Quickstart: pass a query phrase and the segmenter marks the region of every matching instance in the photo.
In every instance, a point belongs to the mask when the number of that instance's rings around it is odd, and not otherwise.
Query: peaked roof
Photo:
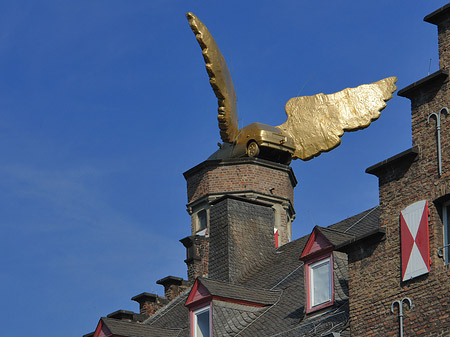
[[[348,283],[347,254],[339,251],[334,252],[335,304],[320,311],[320,314],[306,314],[304,264],[299,258],[310,236],[305,236],[280,247],[270,254],[261,258],[258,264],[241,278],[237,285],[205,278],[197,279],[211,295],[213,300],[214,336],[267,337],[322,336],[336,331],[343,336],[349,336],[348,319]],[[189,337],[189,310],[185,305],[191,290],[187,290],[146,320],[143,324],[120,321],[108,321],[108,328],[111,326],[117,334],[127,337],[135,337],[137,332],[142,337],[165,336]],[[343,245],[347,242],[353,242],[373,234],[379,232],[379,208],[375,207],[325,228],[317,226],[317,231],[336,247]],[[262,303],[266,306],[259,307],[224,301],[219,298],[230,298],[249,302]],[[137,331],[136,326],[147,328]],[[214,300],[215,295],[219,300]]]
[[[141,324],[137,323],[114,319],[112,318],[102,317],[101,321],[108,329],[113,335],[123,336],[130,337],[175,337],[180,335],[182,329],[164,329],[152,327],[145,324]]]
[[[270,305],[275,303],[279,298],[282,292],[275,290],[270,290],[251,287],[246,287],[201,277],[199,277],[196,281],[204,286],[211,296],[220,298],[261,304],[264,305]],[[192,290],[196,289],[195,284]],[[192,293],[189,297],[191,298]]]
[[[333,245],[334,249],[337,249],[346,243],[350,241],[355,240],[356,236],[355,235],[343,232],[330,228],[328,228],[316,226],[316,227],[320,233],[324,235],[331,244]]]

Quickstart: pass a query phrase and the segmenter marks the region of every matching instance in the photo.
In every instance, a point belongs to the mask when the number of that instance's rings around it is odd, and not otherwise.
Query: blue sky
[[[437,31],[435,26],[422,21],[424,16],[444,5],[444,1],[329,1],[184,1],[53,0],[29,1],[0,1],[0,252],[3,263],[0,274],[2,335],[13,337],[29,334],[48,337],[79,336],[94,330],[99,318],[119,309],[138,311],[138,304],[129,299],[143,291],[163,293],[155,281],[168,275],[186,277],[185,250],[178,240],[190,234],[190,218],[186,211],[186,185],[182,173],[204,160],[215,151],[220,140],[217,124],[217,102],[209,85],[200,49],[183,14],[193,11],[209,28],[227,60],[236,88],[241,127],[256,121],[277,126],[285,121],[284,105],[290,97],[334,92],[390,76],[398,76],[398,87],[402,88],[438,70]],[[295,196],[296,219],[293,224],[294,239],[308,234],[315,225],[327,226],[378,204],[377,178],[363,173],[366,168],[410,147],[410,101],[395,95],[378,120],[365,130],[344,135],[341,147],[308,162],[294,161],[292,166],[299,182]]]

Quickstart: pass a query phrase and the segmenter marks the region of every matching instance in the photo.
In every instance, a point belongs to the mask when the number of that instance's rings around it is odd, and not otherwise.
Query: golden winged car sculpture
[[[339,145],[344,132],[358,130],[368,127],[372,121],[378,119],[388,100],[392,98],[393,92],[397,89],[395,85],[397,78],[393,77],[386,78],[374,83],[361,85],[355,88],[348,88],[336,93],[327,95],[321,93],[313,96],[295,97],[290,99],[285,106],[287,121],[281,125],[275,127],[259,123],[252,123],[239,130],[236,105],[236,96],[230,73],[223,56],[211,34],[203,23],[193,13],[187,13],[186,16],[201,48],[211,85],[218,100],[218,119],[221,138],[224,143],[221,147],[211,158],[221,159],[245,156],[255,157],[261,156],[267,159],[289,164],[291,159],[309,160],[323,152],[330,151]]]

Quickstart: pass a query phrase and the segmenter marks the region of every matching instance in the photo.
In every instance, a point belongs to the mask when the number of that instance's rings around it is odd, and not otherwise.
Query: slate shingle
[[[177,337],[181,334],[181,329],[163,329],[154,327],[144,324],[124,321],[111,318],[104,317],[100,318],[112,334],[120,336],[135,337]]]
[[[238,284],[231,284],[205,279],[200,280],[213,295],[260,303],[268,305],[260,308],[228,303],[221,301],[213,301],[213,313],[215,324],[214,336],[226,337],[231,336],[263,337],[276,336],[286,337],[303,336],[321,336],[331,332],[339,332],[344,336],[349,336],[348,323],[348,278],[346,253],[334,251],[335,304],[318,312],[305,315],[305,298],[304,264],[299,259],[309,236],[305,236],[280,247],[276,251],[265,256],[241,277]],[[379,230],[379,208],[375,207],[325,228],[320,226],[319,230],[335,245],[340,245],[349,240],[356,240]],[[179,337],[189,336],[189,313],[184,304],[188,295],[187,291],[145,322],[152,327],[168,329],[181,328]]]
[[[250,287],[246,287],[205,278],[199,278],[199,280],[207,289],[211,295],[226,298],[245,301],[266,305],[270,305],[276,302],[280,295],[280,291],[269,290]]]

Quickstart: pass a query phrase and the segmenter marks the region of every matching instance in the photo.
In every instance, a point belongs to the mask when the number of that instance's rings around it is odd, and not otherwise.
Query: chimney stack
[[[210,216],[210,225],[211,231],[209,249],[209,278],[233,283],[239,280],[245,273],[261,263],[266,257],[275,251],[274,226],[274,212],[272,206],[258,201],[227,195],[211,203]]]

